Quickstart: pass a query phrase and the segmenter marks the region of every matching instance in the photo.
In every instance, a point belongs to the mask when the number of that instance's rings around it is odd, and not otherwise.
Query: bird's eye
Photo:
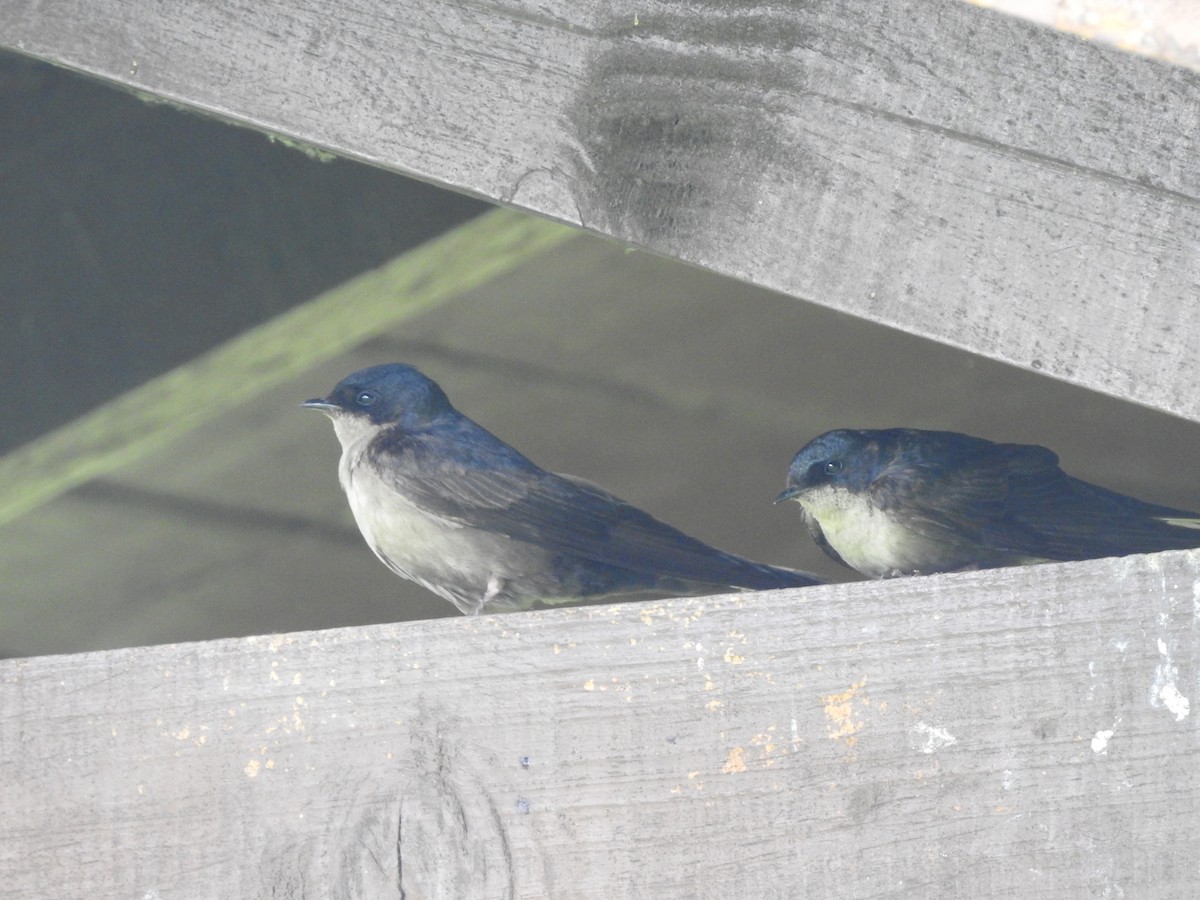
[[[375,403],[378,395],[374,391],[364,390],[358,393],[355,398],[355,402],[360,406],[365,407],[369,407]]]
[[[824,472],[829,475],[833,475],[838,473],[843,469],[843,464],[841,460],[834,459],[825,462],[823,468]]]

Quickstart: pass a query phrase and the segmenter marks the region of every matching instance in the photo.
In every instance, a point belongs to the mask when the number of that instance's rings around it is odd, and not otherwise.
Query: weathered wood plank
[[[1200,418],[1200,317],[1194,313],[1200,278],[1200,76],[951,0],[681,6],[664,0],[617,8],[601,0],[552,4],[513,0],[464,5],[418,0],[399,9],[371,0],[352,0],[333,13],[316,0],[197,4],[182,9],[142,0],[18,0],[0,9],[2,45],[252,125],[567,221],[804,298],[1194,419]]]
[[[172,897],[773,897],[777,896],[1194,897],[1200,890],[1196,812],[1200,794],[1200,734],[1190,705],[1200,684],[1200,551],[1077,564],[815,588],[798,591],[395,625],[0,663],[1,896]]]

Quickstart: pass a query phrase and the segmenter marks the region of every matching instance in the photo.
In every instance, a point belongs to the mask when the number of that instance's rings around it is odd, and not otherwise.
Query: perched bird
[[[536,602],[551,604],[643,591],[680,595],[714,593],[732,588],[760,590],[811,585],[819,581],[806,573],[757,563],[720,551],[686,535],[593,484],[544,470],[455,409],[438,385],[412,367],[394,364],[367,368],[347,376],[326,398],[308,400],[302,406],[321,410],[331,417],[342,451],[338,475],[358,525],[369,546],[389,568],[449,601],[465,614],[528,608]]]
[[[997,443],[959,433],[908,429],[836,430],[820,435],[797,452],[789,468],[787,488],[775,498],[800,502],[810,534],[828,555],[865,575],[886,577],[1114,556],[1200,546],[1200,514],[1151,504],[1070,477],[1059,468],[1057,455],[1043,446]]]

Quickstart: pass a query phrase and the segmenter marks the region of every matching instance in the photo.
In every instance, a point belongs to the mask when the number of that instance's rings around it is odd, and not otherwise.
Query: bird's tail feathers
[[[1171,526],[1196,530],[1200,530],[1200,518],[1194,517],[1177,517],[1161,516],[1156,518],[1160,521]]]

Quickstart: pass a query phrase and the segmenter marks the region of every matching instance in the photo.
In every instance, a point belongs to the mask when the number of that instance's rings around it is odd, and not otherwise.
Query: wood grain
[[[1200,420],[1200,315],[1200,76],[952,0],[713,4],[508,1],[465,5],[416,0],[399,9],[373,0],[350,0],[334,13],[317,0],[166,6],[146,0],[18,0],[0,9],[0,44],[245,124],[556,218],[769,287],[1185,417]],[[797,334],[797,353],[815,337]]]
[[[1200,889],[1195,823],[1200,765],[1195,699],[1200,662],[1200,551],[1084,563],[743,595],[406,624],[0,662],[1,897],[582,897],[1194,897]]]

